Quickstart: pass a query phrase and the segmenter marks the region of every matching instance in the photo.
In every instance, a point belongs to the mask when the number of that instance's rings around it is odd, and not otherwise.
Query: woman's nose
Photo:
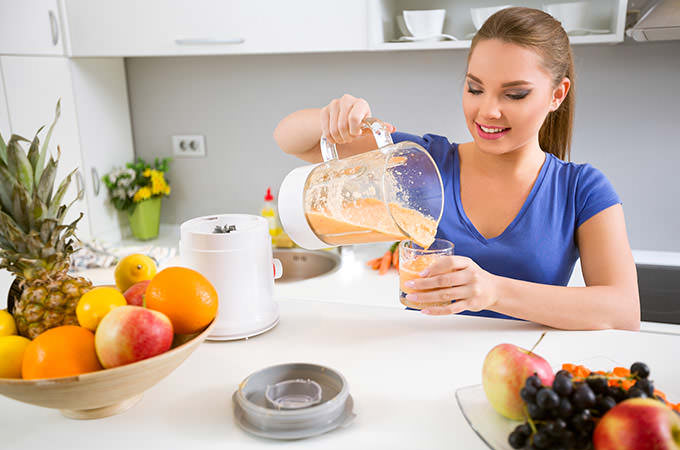
[[[500,107],[498,101],[490,96],[486,96],[480,107],[480,115],[485,118],[492,119],[499,119],[502,115]]]

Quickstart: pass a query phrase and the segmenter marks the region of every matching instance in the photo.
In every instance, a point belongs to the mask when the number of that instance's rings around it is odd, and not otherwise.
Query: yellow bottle
[[[264,198],[265,202],[260,214],[266,218],[269,224],[269,233],[272,238],[272,245],[275,247],[293,247],[294,244],[287,234],[283,231],[282,226],[277,213],[273,195],[271,193],[271,188],[267,188],[266,194]]]
[[[271,188],[267,188],[266,194],[264,198],[265,202],[263,207],[261,211],[261,215],[266,218],[269,224],[269,232],[272,237],[276,236],[282,232],[282,228],[276,212],[276,208],[274,202],[274,198],[271,192]]]

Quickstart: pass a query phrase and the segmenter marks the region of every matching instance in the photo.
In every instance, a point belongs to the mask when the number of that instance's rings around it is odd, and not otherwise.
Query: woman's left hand
[[[466,310],[471,311],[478,311],[489,308],[497,302],[497,281],[498,277],[482,269],[471,259],[466,256],[442,256],[420,274],[422,278],[412,280],[406,283],[407,287],[417,290],[437,289],[429,292],[418,292],[406,295],[407,300],[421,305],[423,313],[433,315],[443,315],[459,313]],[[432,305],[446,301],[456,300],[454,303],[443,306]]]

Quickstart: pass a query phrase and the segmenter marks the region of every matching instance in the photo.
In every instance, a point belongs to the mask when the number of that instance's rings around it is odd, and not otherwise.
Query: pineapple
[[[78,241],[75,235],[75,228],[83,213],[70,224],[62,224],[70,205],[61,204],[65,193],[76,171],[69,173],[54,191],[58,154],[56,160],[50,156],[47,162],[47,145],[60,113],[60,103],[58,101],[54,120],[41,147],[38,136],[43,127],[38,130],[27,152],[18,144],[29,140],[13,134],[7,144],[0,135],[0,266],[14,273],[16,277],[8,300],[20,334],[32,339],[49,328],[69,324],[78,325],[75,310],[81,295],[90,290],[93,285],[86,278],[68,276],[70,256],[76,249]]]

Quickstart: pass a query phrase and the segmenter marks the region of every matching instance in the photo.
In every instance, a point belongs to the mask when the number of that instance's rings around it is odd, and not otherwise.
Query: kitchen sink
[[[641,311],[641,317],[643,321],[648,321],[661,322],[675,324],[680,324],[680,267],[652,265],[637,264],[637,269]]]
[[[275,282],[279,283],[298,281],[312,278],[335,271],[339,267],[341,259],[335,252],[327,251],[316,251],[300,249],[275,249],[272,256],[280,260],[283,268],[283,276]]]

